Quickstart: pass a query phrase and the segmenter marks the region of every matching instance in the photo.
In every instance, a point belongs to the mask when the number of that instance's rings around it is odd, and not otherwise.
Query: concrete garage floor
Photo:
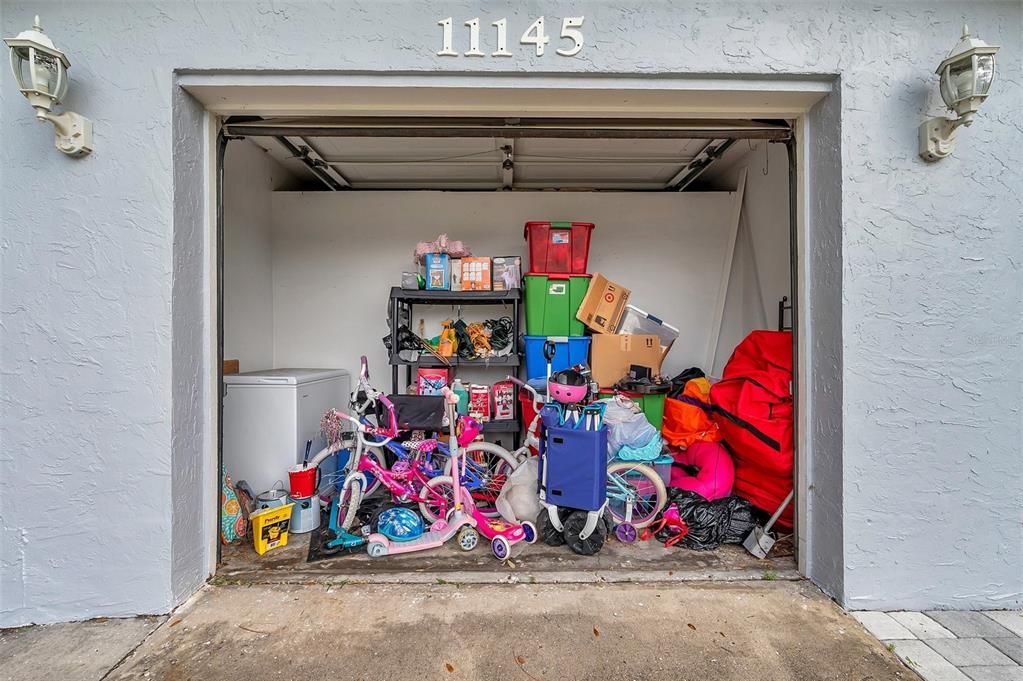
[[[511,562],[499,563],[483,543],[473,552],[464,552],[449,544],[431,551],[371,559],[362,548],[354,554],[310,563],[306,562],[310,535],[291,535],[288,546],[259,557],[248,542],[224,547],[217,577],[219,583],[391,582],[408,583],[544,583],[719,581],[734,581],[764,579],[798,579],[791,543],[783,540],[776,545],[769,559],[761,561],[751,556],[738,545],[725,545],[713,551],[696,551],[679,548],[666,548],[656,541],[636,542],[632,546],[610,540],[596,556],[577,556],[564,547],[549,547],[542,544],[515,545]]]
[[[546,585],[258,585],[208,587],[146,637],[150,625],[126,620],[32,628],[0,635],[1,678],[23,681],[58,679],[119,681],[152,679],[240,681],[259,679],[403,680],[407,679],[560,681],[637,679],[777,681],[917,678],[863,628],[809,583],[798,580],[718,583]],[[138,648],[124,650],[124,639],[133,637]],[[58,655],[48,646],[63,639]],[[89,637],[73,633],[90,627]]]

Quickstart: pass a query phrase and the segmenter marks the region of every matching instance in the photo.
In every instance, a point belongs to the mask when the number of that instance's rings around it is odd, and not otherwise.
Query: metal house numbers
[[[453,29],[452,16],[437,22],[442,28],[442,48],[436,55],[455,57],[462,55],[469,57],[484,57],[488,55],[480,48],[480,21],[479,17],[465,21],[464,25],[468,28],[469,36],[468,50],[463,53],[456,51],[453,46]],[[560,41],[569,43],[555,50],[558,55],[570,57],[579,53],[584,43],[584,37],[581,29],[585,17],[564,17],[561,24]],[[551,42],[551,38],[546,32],[544,16],[540,16],[528,26],[521,36],[519,42],[523,45],[534,45],[536,56],[543,56],[547,45]],[[490,53],[490,57],[512,57],[513,53],[508,50],[507,41],[508,26],[506,17],[490,23],[496,32],[496,50]]]

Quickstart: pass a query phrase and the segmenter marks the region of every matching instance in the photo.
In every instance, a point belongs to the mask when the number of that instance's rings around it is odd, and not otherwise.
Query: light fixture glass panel
[[[995,66],[995,62],[994,55],[987,54],[976,56],[976,88],[975,95],[981,96],[987,95],[994,78]]]
[[[42,52],[36,49],[32,49],[32,79],[35,89],[52,96],[57,94],[59,75],[61,65],[56,57]]]
[[[940,94],[947,107],[953,109],[956,101],[956,95],[950,75],[950,66],[946,65],[941,73],[939,81]]]
[[[974,88],[974,72],[972,63],[972,59],[960,62],[949,65],[949,76],[953,99],[952,104],[959,101],[973,96]]]
[[[19,89],[29,89],[32,87],[31,82],[31,74],[28,67],[30,57],[28,47],[17,47],[11,49],[11,62],[12,70],[17,81]]]
[[[55,99],[58,103],[64,100],[69,84],[69,78],[67,70],[63,66],[62,64],[58,64],[58,78],[55,95]]]

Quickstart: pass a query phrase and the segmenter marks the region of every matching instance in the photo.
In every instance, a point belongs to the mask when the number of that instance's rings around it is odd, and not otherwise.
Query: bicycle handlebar
[[[335,413],[342,418],[354,424],[357,430],[361,432],[365,432],[365,426],[358,418],[354,417],[347,413],[339,409],[334,409]]]
[[[532,396],[532,402],[535,411],[539,412],[543,405],[543,399],[538,391],[532,386],[513,376],[507,376],[506,378],[521,388],[526,389]]]

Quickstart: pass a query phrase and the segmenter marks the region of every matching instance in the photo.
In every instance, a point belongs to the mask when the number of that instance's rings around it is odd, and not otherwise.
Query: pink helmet
[[[458,445],[464,447],[472,443],[482,430],[482,425],[476,420],[468,416],[459,416],[456,431]]]
[[[548,383],[548,397],[562,404],[577,404],[582,402],[588,397],[590,385],[587,377],[581,372],[575,369],[565,369],[552,375]]]

